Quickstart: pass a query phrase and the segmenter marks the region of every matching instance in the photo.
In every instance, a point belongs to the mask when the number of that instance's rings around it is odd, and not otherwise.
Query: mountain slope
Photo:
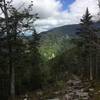
[[[43,56],[47,59],[50,59],[54,57],[59,54],[59,53],[64,52],[65,49],[68,49],[72,47],[73,45],[70,40],[74,37],[75,39],[76,35],[75,33],[77,32],[77,28],[79,28],[79,25],[68,25],[66,26],[58,27],[53,29],[46,32],[44,32],[40,33],[41,37],[40,44],[40,51]]]
[[[67,25],[55,28],[45,32],[40,33],[41,37],[40,44],[40,51],[43,56],[49,59],[53,58],[54,57],[60,53],[62,52],[62,53],[67,49],[68,49],[72,48],[74,44],[72,44],[71,39],[71,38],[75,38],[77,37],[76,33],[80,27],[80,26],[79,24],[76,24],[72,25]],[[96,23],[93,25],[98,28],[100,28],[100,22]],[[98,35],[100,36],[99,33]]]

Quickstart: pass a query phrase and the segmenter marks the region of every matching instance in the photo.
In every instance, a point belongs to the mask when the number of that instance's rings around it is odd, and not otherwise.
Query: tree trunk
[[[9,76],[10,80],[10,94],[11,100],[14,100],[15,96],[15,69],[13,65],[13,61],[11,60],[13,60],[12,55],[12,45],[10,41],[9,40],[8,44],[9,58],[9,68],[10,74],[9,72],[10,76],[9,74],[10,78]]]
[[[10,68],[11,72],[9,73],[11,73],[10,80],[11,78],[10,83],[10,90],[11,100],[14,100],[15,96],[15,70],[13,66],[9,66],[12,68]]]
[[[90,73],[89,71],[90,75],[90,80],[93,80],[93,72],[92,59],[92,55],[90,51],[89,58],[89,63]]]
[[[96,80],[98,80],[98,55],[97,57],[98,53],[98,49],[96,47],[96,52],[97,50],[96,55],[96,56],[95,60],[96,58],[95,63],[96,70],[94,71],[96,71],[95,74]]]
[[[9,72],[10,76],[10,78],[9,76],[10,80],[10,94],[11,100],[14,100],[15,94],[15,75],[13,63],[12,58],[12,49],[11,38],[10,29],[8,21],[8,14],[7,10],[6,1],[5,0],[3,1],[4,5],[4,11],[6,26],[7,32],[7,36],[8,48],[8,52],[9,56],[8,54],[9,66],[9,70],[10,74]]]

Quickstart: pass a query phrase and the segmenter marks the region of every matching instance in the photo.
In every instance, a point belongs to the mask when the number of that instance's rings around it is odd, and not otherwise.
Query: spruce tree
[[[92,80],[94,79],[95,68],[95,64],[93,63],[97,63],[93,61],[95,61],[95,56],[94,56],[96,52],[96,49],[93,43],[93,42],[97,42],[97,37],[95,33],[95,29],[93,25],[91,13],[90,15],[89,11],[87,7],[86,12],[82,19],[81,18],[80,28],[78,29],[79,31],[77,33],[79,37],[79,40],[77,45],[80,49],[81,50],[81,54],[83,61],[84,64],[82,65],[86,68],[84,68],[84,72],[83,72],[84,74],[86,70],[88,75],[89,75],[89,79]]]
[[[31,70],[31,74],[30,78],[31,84],[30,83],[31,89],[36,89],[41,87],[41,66],[40,68],[41,60],[41,56],[39,52],[40,38],[40,34],[37,34],[36,30],[34,28],[33,31],[30,41],[29,39],[29,46],[30,54],[29,52],[30,57],[28,58],[30,58]]]

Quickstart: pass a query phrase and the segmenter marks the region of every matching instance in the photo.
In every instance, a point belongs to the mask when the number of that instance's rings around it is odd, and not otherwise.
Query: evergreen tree
[[[41,70],[44,70],[40,67],[41,61],[41,56],[39,52],[40,38],[40,34],[37,34],[36,30],[34,29],[33,28],[33,32],[31,40],[29,42],[29,48],[30,54],[29,52],[30,58],[29,56],[31,63],[30,61],[31,67],[31,74],[30,79],[31,77],[30,81],[31,79],[31,85],[29,86],[32,86],[31,89],[33,88],[34,89],[40,88],[41,86]]]
[[[78,29],[79,31],[77,33],[79,37],[79,39],[77,45],[80,49],[81,50],[81,54],[83,61],[83,65],[85,68],[84,67],[84,72],[83,72],[84,74],[86,70],[87,72],[88,76],[89,74],[89,79],[92,80],[94,79],[95,69],[96,66],[95,65],[96,62],[95,61],[96,54],[94,53],[96,53],[96,49],[93,43],[93,42],[97,42],[97,37],[95,33],[96,31],[93,25],[92,18],[91,14],[89,12],[87,7],[86,12],[82,19],[81,18],[80,28]]]

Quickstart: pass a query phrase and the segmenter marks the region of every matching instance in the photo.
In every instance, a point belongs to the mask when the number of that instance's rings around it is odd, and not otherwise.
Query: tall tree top
[[[82,20],[81,18],[81,23],[84,23],[86,25],[91,25],[92,23],[92,19],[91,21],[92,17],[90,13],[89,12],[89,11],[87,7],[86,10],[85,15],[84,13]]]

